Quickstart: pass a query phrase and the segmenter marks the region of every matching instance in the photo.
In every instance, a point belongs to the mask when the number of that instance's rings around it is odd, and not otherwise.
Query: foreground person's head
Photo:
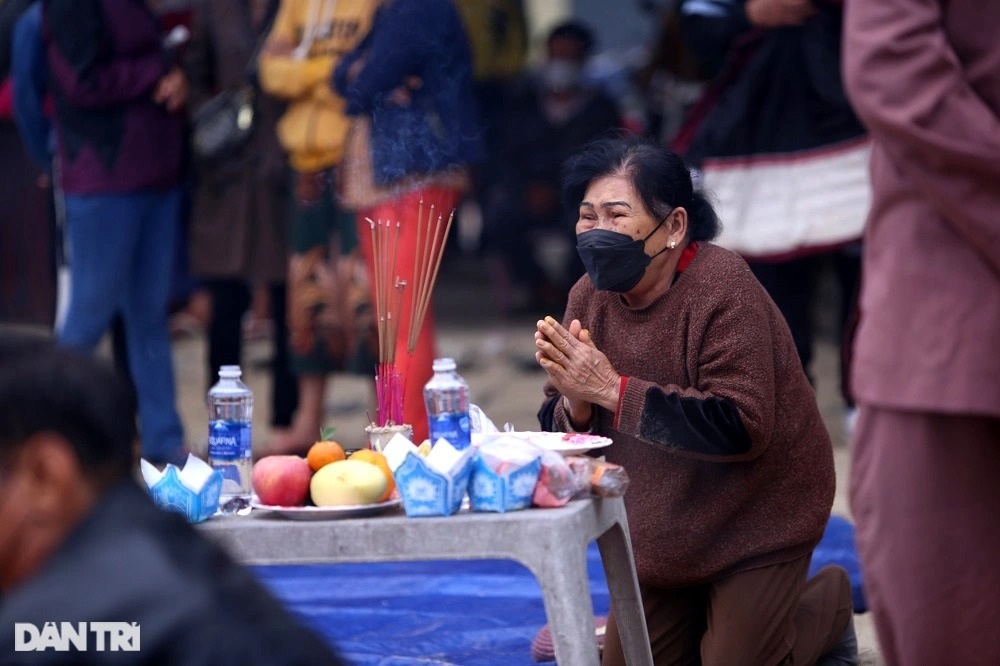
[[[690,242],[712,240],[720,231],[719,221],[711,205],[700,192],[694,190],[690,171],[679,156],[651,142],[632,138],[610,138],[592,142],[567,161],[564,171],[564,187],[567,204],[580,207],[576,228],[578,252],[596,289],[632,295],[667,286],[683,250]]]
[[[135,430],[133,400],[130,392],[110,368],[96,360],[57,348],[49,340],[18,335],[1,335],[0,340],[0,594],[31,576],[53,553],[106,489],[128,476],[132,465]]]

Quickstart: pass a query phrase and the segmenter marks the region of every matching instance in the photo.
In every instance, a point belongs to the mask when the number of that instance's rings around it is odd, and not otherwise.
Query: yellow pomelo
[[[387,481],[385,476],[378,466],[370,463],[356,460],[341,460],[324,465],[313,475],[310,485],[310,492],[313,503],[317,506],[338,506],[371,504],[379,501],[386,492]]]

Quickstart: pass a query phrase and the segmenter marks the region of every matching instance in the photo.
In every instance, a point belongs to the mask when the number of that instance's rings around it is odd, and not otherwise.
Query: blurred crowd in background
[[[717,204],[725,229],[719,243],[742,253],[786,317],[808,373],[812,352],[819,281],[827,275],[837,297],[822,303],[837,338],[849,336],[860,271],[860,236],[869,200],[866,166],[868,144],[839,84],[840,2],[693,0],[557,0],[82,0],[72,3],[2,0],[0,4],[0,166],[4,185],[0,231],[0,321],[51,326],[65,345],[89,350],[111,329],[116,361],[137,388],[145,456],[170,461],[185,447],[174,403],[168,336],[207,335],[206,385],[222,365],[239,363],[245,340],[269,336],[273,343],[272,452],[301,450],[319,429],[327,375],[347,369],[369,374],[375,357],[370,284],[365,275],[373,260],[366,217],[402,221],[401,256],[411,256],[418,203],[459,212],[446,255],[481,257],[499,318],[562,312],[568,290],[584,271],[573,246],[576,207],[561,200],[560,169],[565,158],[592,139],[622,131],[649,136],[683,155]],[[399,355],[413,377],[405,408],[408,421],[422,424],[419,388],[429,376],[435,326],[429,316],[415,353]]]
[[[818,320],[839,346],[845,421],[861,406],[852,442],[852,503],[867,589],[887,664],[999,663],[995,624],[1000,544],[995,476],[1000,450],[1000,357],[993,346],[1000,320],[1000,186],[1000,4],[960,0],[510,0],[0,0],[0,323],[46,327],[61,347],[92,352],[110,330],[117,370],[134,388],[143,456],[154,463],[179,462],[189,444],[176,410],[171,340],[189,334],[206,336],[206,389],[223,365],[240,363],[246,340],[264,337],[271,343],[271,442],[254,442],[255,455],[301,451],[316,438],[331,372],[371,373],[377,357],[372,273],[380,255],[368,219],[398,222],[396,275],[411,284],[431,227],[420,220],[458,210],[444,261],[471,257],[493,296],[469,320],[559,315],[583,269],[573,246],[578,202],[562,199],[559,174],[565,159],[593,139],[618,132],[646,136],[681,155],[724,227],[716,243],[741,255],[783,315],[810,380]],[[419,442],[427,436],[420,390],[430,376],[436,329],[430,312],[418,337],[396,341],[396,368],[406,377],[402,414]],[[8,394],[21,400],[19,385],[64,380],[11,361]],[[47,526],[15,490],[7,493],[13,525]],[[398,316],[406,322],[414,305],[403,297]],[[62,401],[75,394],[45,384]]]

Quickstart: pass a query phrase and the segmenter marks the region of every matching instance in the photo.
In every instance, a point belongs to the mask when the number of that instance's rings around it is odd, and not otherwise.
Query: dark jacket
[[[526,187],[534,182],[559,189],[562,166],[565,161],[585,144],[601,136],[609,134],[622,125],[616,102],[599,89],[585,89],[578,109],[562,123],[554,123],[546,116],[543,83],[534,76],[521,81],[505,100],[504,118],[499,124],[501,168],[504,196],[521,199]],[[550,224],[564,224],[567,220],[553,219]],[[577,207],[574,203],[572,213],[575,225]]]
[[[158,664],[168,665],[207,664],[222,666],[336,665],[341,663],[322,640],[299,624],[249,572],[200,535],[177,514],[160,511],[133,481],[125,481],[108,492],[49,560],[34,576],[4,597],[0,606],[0,623],[8,629],[0,634],[0,664]],[[140,631],[140,652],[44,652],[14,653],[14,622],[33,623],[39,628],[47,622],[136,622]]]
[[[779,261],[811,253],[821,253],[859,241],[870,200],[870,186],[866,171],[870,148],[863,128],[848,103],[840,78],[842,3],[837,0],[815,0],[816,12],[797,26],[766,29],[752,27],[746,19],[744,0],[687,0],[680,5],[684,35],[692,49],[705,59],[725,53],[722,69],[690,112],[673,142],[673,149],[702,171],[701,185],[712,194],[723,226],[718,243],[754,260]]]
[[[155,87],[170,66],[161,46],[161,27],[143,0],[43,0],[44,27],[56,114],[60,166],[63,188],[68,194],[115,193],[174,187],[179,183],[182,153],[182,115],[169,113],[151,99]]]
[[[865,132],[849,104],[840,77],[840,49],[842,9],[839,3],[823,1],[817,3],[817,14],[800,26],[766,30],[753,28],[746,19],[744,0],[727,0],[715,4],[726,9],[724,13],[708,15],[687,12],[686,4],[682,6],[684,35],[689,46],[702,60],[715,64],[724,63],[718,76],[688,123],[674,148],[683,151],[689,161],[697,165],[709,158],[739,158],[764,154],[784,154],[823,147],[862,137]]]
[[[243,278],[273,283],[284,282],[287,271],[287,246],[290,209],[289,176],[285,154],[278,141],[275,127],[283,109],[282,102],[257,92],[253,134],[243,153],[228,162],[200,170],[190,233],[191,270],[194,275],[207,278]],[[252,25],[248,0],[199,0],[194,6],[192,34],[184,62],[190,85],[190,108],[194,110],[221,91],[246,86],[253,71],[247,66],[267,25]]]
[[[333,77],[333,86],[348,102],[347,112],[352,115],[370,114],[372,121],[371,149],[375,181],[382,186],[408,176],[435,172],[480,161],[483,154],[482,134],[473,88],[471,52],[459,15],[449,0],[389,0],[377,12],[371,32],[356,49],[338,64]],[[412,94],[412,104],[400,107],[386,100],[389,94],[411,76],[419,77],[423,85]],[[365,66],[351,83],[347,82],[347,70],[360,58],[364,58]]]
[[[545,99],[544,84],[534,76],[520,82],[505,102],[506,112],[500,128],[506,180],[522,183],[541,182],[558,187],[563,163],[584,145],[601,136],[609,134],[622,124],[616,102],[601,90],[588,88],[581,93],[580,107],[562,123],[554,123],[547,118],[544,109]]]

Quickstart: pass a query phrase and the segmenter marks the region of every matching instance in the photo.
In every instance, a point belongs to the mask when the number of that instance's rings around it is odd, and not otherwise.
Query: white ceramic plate
[[[384,502],[367,505],[357,505],[322,507],[311,506],[293,507],[287,507],[262,504],[255,500],[250,503],[254,511],[267,512],[271,515],[294,520],[334,520],[375,515],[392,508],[401,506],[402,502],[397,496]]]
[[[540,447],[566,455],[574,455],[609,446],[614,442],[609,438],[597,435],[577,433],[515,431],[496,434],[510,436],[526,440]],[[478,443],[484,437],[489,437],[497,435],[484,435],[475,432],[472,436],[474,442]]]

